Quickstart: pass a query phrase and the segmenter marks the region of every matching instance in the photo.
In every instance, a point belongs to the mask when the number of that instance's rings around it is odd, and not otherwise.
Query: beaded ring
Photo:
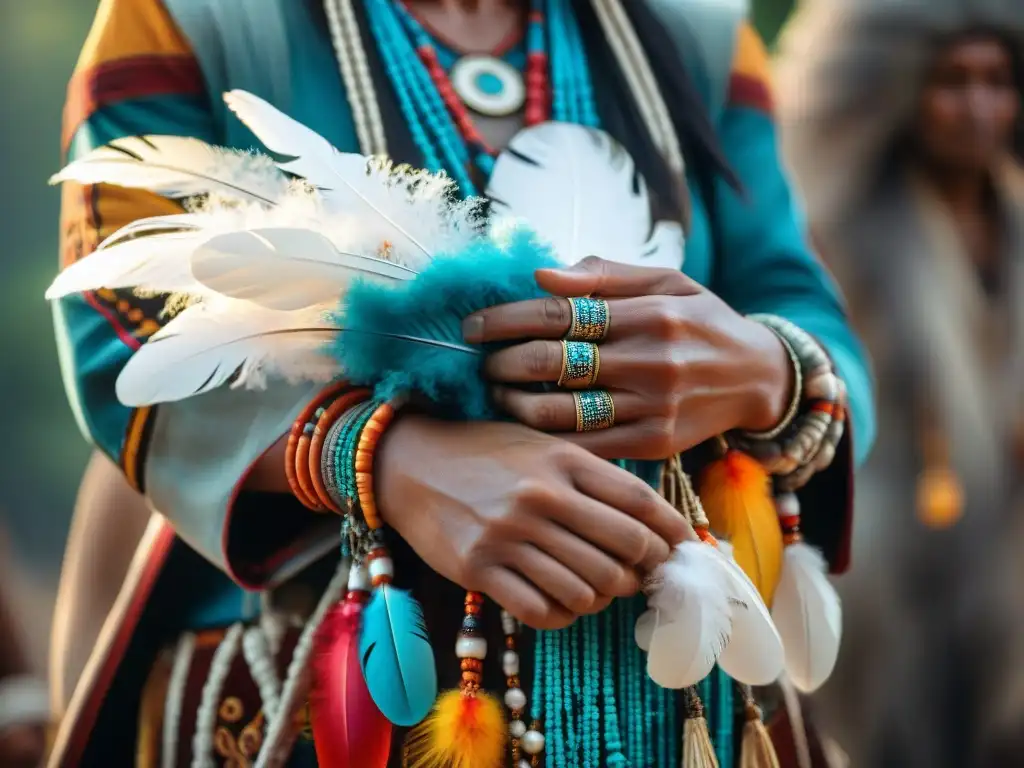
[[[564,338],[569,341],[598,342],[603,340],[607,335],[610,324],[610,315],[608,302],[603,299],[596,299],[585,297],[574,297],[568,299],[571,311],[571,324]]]
[[[597,345],[590,342],[569,341],[563,340],[561,344],[562,348],[562,366],[557,385],[569,389],[584,389],[594,386],[598,378],[600,367],[600,351]]]
[[[297,461],[298,445],[305,428],[321,405],[341,393],[348,386],[343,382],[336,382],[328,387],[316,396],[303,410],[293,423],[287,442],[284,461],[286,477],[293,495],[305,506],[312,511],[318,511],[322,509],[313,497],[308,496],[299,479],[299,465]]]
[[[573,391],[576,411],[576,432],[585,432],[610,428],[615,424],[615,413],[614,402],[611,395],[607,391],[601,390]]]

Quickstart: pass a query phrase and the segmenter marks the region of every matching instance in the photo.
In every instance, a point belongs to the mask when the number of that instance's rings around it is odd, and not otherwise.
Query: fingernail
[[[470,343],[482,342],[484,330],[484,319],[479,315],[471,315],[464,318],[462,325],[462,329],[464,340]]]

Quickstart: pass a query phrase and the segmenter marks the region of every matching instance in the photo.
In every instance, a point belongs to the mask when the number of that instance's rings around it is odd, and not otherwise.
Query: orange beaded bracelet
[[[369,389],[358,389],[343,394],[332,402],[319,417],[312,434],[308,451],[307,470],[315,496],[323,507],[339,515],[344,514],[342,510],[330,496],[323,482],[322,465],[324,440],[328,432],[341,416],[353,406],[369,397]]]
[[[293,495],[307,508],[314,511],[322,511],[322,507],[317,501],[315,496],[309,496],[303,486],[300,477],[299,469],[300,465],[297,460],[301,440],[306,425],[323,403],[339,395],[348,386],[343,382],[336,382],[317,395],[305,408],[293,423],[287,442],[284,462],[286,477]],[[308,462],[303,466],[308,466]]]
[[[381,437],[394,418],[397,411],[392,403],[383,403],[375,411],[361,431],[358,441],[355,462],[355,476],[358,499],[367,526],[371,529],[379,529],[383,524],[377,512],[373,490],[373,462],[375,451]]]

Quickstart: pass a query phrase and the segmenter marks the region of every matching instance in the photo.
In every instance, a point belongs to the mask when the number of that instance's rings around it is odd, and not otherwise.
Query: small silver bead
[[[524,722],[520,720],[512,720],[509,726],[509,730],[512,737],[520,740],[526,732],[526,726]]]

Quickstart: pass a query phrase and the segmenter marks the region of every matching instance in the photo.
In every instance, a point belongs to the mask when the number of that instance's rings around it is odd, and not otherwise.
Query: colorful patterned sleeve
[[[323,549],[322,536],[309,537],[302,506],[285,511],[287,533],[249,502],[238,504],[240,486],[251,464],[276,442],[312,393],[307,387],[282,387],[259,393],[220,392],[156,408],[131,409],[118,403],[114,381],[129,358],[161,326],[162,299],[141,299],[129,291],[102,290],[58,301],[54,306],[56,333],[67,393],[81,429],[95,445],[119,464],[129,482],[169,519],[183,539],[242,583],[258,586],[310,558],[310,545]],[[96,18],[69,85],[64,115],[63,150],[70,161],[112,140],[129,135],[177,135],[221,142],[203,76],[187,41],[174,24],[160,0],[101,0]],[[61,222],[62,258],[64,265],[88,256],[104,238],[136,218],[180,211],[178,203],[144,192],[103,185],[81,186],[67,184],[63,190]],[[258,534],[236,522],[260,520]]]
[[[836,570],[844,570],[848,556],[852,467],[865,459],[875,438],[873,385],[866,354],[848,323],[844,301],[832,276],[812,251],[802,210],[781,164],[773,115],[768,55],[756,31],[744,24],[739,32],[726,106],[720,118],[719,133],[727,157],[743,184],[739,194],[722,184],[716,202],[721,242],[718,292],[742,313],[769,313],[785,317],[816,337],[827,348],[848,388],[849,414],[847,436],[832,468],[813,481],[807,491],[805,524],[809,538],[817,538]],[[847,509],[842,521],[815,513],[815,509]]]

